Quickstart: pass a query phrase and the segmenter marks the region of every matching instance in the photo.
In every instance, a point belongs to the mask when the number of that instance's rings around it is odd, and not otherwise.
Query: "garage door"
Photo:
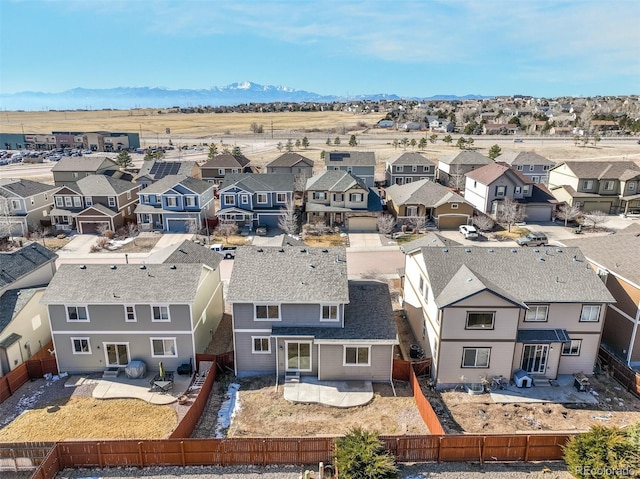
[[[278,228],[278,224],[279,220],[281,217],[281,215],[262,215],[258,214],[257,216],[258,220],[258,224],[262,224],[267,225],[267,227],[271,229]]]
[[[373,232],[377,231],[377,217],[350,217],[347,224],[349,232],[355,232],[359,231],[366,232]]]
[[[468,217],[465,215],[455,215],[445,216],[442,215],[438,217],[437,227],[442,230],[457,229],[461,225],[465,225],[468,221]]]
[[[526,206],[526,222],[542,222],[551,221],[553,208],[546,206]]]
[[[170,232],[184,233],[188,232],[190,224],[189,220],[181,220],[183,219],[177,220],[167,219],[167,231]]]
[[[110,227],[108,222],[85,222],[79,221],[77,227],[78,233],[83,234],[98,234],[98,229],[101,225],[105,225],[108,229]]]
[[[611,202],[595,201],[585,201],[582,207],[583,212],[587,213],[597,211],[602,211],[608,214],[610,212],[612,203]]]

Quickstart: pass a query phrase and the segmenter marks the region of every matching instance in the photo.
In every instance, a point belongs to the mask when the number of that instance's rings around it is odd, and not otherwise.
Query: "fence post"
[[[181,458],[182,466],[185,467],[186,465],[185,451],[184,444],[184,440],[180,441],[181,451]]]
[[[139,463],[141,468],[144,467],[145,467],[144,461],[143,450],[143,446],[142,448],[143,442],[141,441],[138,442],[138,447]]]
[[[525,451],[524,461],[527,462],[529,461],[529,450],[531,437],[532,436],[528,435],[525,437],[527,438],[526,442]]]
[[[481,439],[481,443],[479,444],[480,454],[480,464],[483,465],[484,463],[485,443],[486,436],[482,436]]]
[[[98,456],[99,467],[102,468],[104,467],[103,462],[101,448],[101,444],[100,442],[96,443],[96,444]]]
[[[443,437],[441,436],[440,435],[438,442],[437,458],[437,462],[440,463],[441,461],[441,445]]]

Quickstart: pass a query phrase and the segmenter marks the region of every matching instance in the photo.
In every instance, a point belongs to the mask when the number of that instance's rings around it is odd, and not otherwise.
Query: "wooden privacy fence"
[[[423,394],[421,386],[415,373],[412,367],[409,370],[409,381],[417,408],[423,420],[427,426],[431,434],[438,435],[444,435],[445,432],[440,422],[438,417],[427,398]]]
[[[8,398],[25,383],[31,379],[41,378],[47,373],[58,374],[56,359],[48,353],[47,349],[51,347],[53,343],[49,343],[42,348],[39,352],[26,361],[22,363],[4,376],[0,377],[0,404]]]
[[[333,461],[335,437],[307,437],[303,438],[237,438],[215,439],[177,439],[140,441],[132,440],[121,441],[81,442],[68,441],[55,444],[33,475],[33,479],[53,479],[57,472],[65,468],[172,466],[225,466],[238,465],[305,464],[329,463]],[[381,436],[384,445],[396,458],[398,462],[456,462],[553,461],[563,459],[563,447],[572,436],[567,434],[542,434],[538,435],[494,435],[400,436]]]
[[[603,366],[607,367],[612,376],[630,391],[637,396],[640,397],[640,373],[630,368],[624,362],[602,347],[600,347],[598,356]]]

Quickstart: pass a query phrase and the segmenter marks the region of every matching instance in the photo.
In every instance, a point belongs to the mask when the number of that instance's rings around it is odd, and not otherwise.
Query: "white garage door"
[[[546,206],[526,206],[526,222],[544,222],[552,220],[552,214],[553,208]]]
[[[349,217],[348,220],[348,230],[351,232],[361,231],[366,232],[373,232],[377,231],[377,217]]]

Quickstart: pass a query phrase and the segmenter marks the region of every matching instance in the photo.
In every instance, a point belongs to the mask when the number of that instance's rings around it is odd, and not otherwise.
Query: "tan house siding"
[[[596,333],[589,334],[583,333],[575,333],[569,332],[569,336],[574,340],[581,340],[580,356],[561,356],[559,365],[558,374],[571,374],[577,371],[580,371],[588,375],[592,374],[594,369],[600,343],[600,335]]]
[[[576,191],[580,191],[579,186],[580,181],[573,173],[566,164],[562,164],[549,171],[549,188],[552,189],[560,186],[567,185],[573,187]]]
[[[635,318],[640,307],[640,288],[634,286],[620,278],[612,274],[608,274],[605,284],[616,300],[615,307],[630,316]]]
[[[442,384],[479,383],[482,377],[490,377],[500,375],[511,377],[511,368],[514,355],[514,341],[487,341],[473,340],[471,341],[443,341],[440,346],[442,350],[438,370],[438,382]],[[462,368],[463,348],[491,348],[488,368]]]
[[[486,300],[474,297],[470,301],[456,304],[460,307],[447,307],[443,314],[442,325],[442,340],[452,339],[467,340],[514,340],[517,333],[517,321],[519,309],[509,305],[504,301],[497,298],[493,299],[491,293],[482,293],[476,296],[483,296]],[[494,312],[494,329],[466,329],[467,316],[468,312]]]

